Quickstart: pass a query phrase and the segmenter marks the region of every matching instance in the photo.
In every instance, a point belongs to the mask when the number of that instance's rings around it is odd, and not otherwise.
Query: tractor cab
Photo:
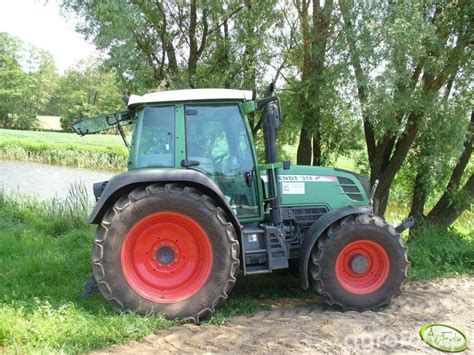
[[[147,98],[147,102],[141,103],[139,98],[131,97],[129,105],[135,108],[136,121],[129,162],[129,170],[159,168],[193,169],[204,173],[218,185],[236,215],[240,218],[255,217],[259,215],[258,195],[256,183],[256,161],[253,146],[246,121],[238,101],[234,95],[228,95],[225,99],[215,100],[216,93],[209,92],[209,99],[205,101],[206,95],[188,104],[179,102],[188,98],[183,94],[173,98],[173,103],[160,103],[158,94],[153,99]],[[244,91],[242,97],[252,94]]]

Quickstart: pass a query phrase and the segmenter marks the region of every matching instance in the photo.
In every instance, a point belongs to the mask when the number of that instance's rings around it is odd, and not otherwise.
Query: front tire
[[[93,271],[100,291],[106,300],[115,307],[123,311],[135,311],[143,314],[160,313],[171,319],[186,319],[197,322],[215,311],[227,298],[236,281],[235,277],[239,264],[239,248],[234,227],[228,220],[222,209],[208,196],[196,189],[176,184],[154,184],[144,187],[140,187],[119,199],[106,214],[97,230],[93,252]]]
[[[320,238],[312,251],[309,266],[310,283],[313,287],[322,297],[325,302],[341,310],[355,310],[359,311],[370,310],[376,310],[389,304],[392,298],[401,292],[401,287],[407,279],[407,271],[409,264],[407,257],[407,250],[399,234],[381,218],[367,215],[347,217],[331,226]]]

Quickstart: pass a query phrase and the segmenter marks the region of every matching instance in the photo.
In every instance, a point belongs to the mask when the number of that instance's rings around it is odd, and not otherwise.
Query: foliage
[[[428,141],[425,137],[424,142],[430,144],[422,150],[431,154],[443,149],[437,160],[457,154],[465,136],[466,114],[469,91],[465,83],[472,56],[472,47],[468,45],[472,39],[472,2],[413,1],[409,4],[389,1],[373,2],[356,2],[344,0],[340,1],[345,35],[347,56],[354,71],[353,79],[357,89],[357,99],[362,114],[372,182],[379,178],[380,184],[375,198],[379,200],[378,213],[383,213],[387,203],[388,192],[396,175],[404,163],[416,154],[422,143],[422,135],[430,130],[433,134]],[[454,114],[454,123],[448,131],[455,132],[454,136],[439,128],[450,123],[445,119],[447,112]],[[422,171],[427,165],[412,166],[417,172]],[[455,85],[457,93],[452,97],[448,94]],[[421,159],[411,159],[413,164]]]
[[[6,128],[29,129],[33,128],[37,125],[36,116],[44,110],[55,88],[57,79],[56,69],[52,58],[50,54],[43,50],[27,44],[5,33],[0,33],[0,127]]]
[[[131,2],[123,0],[103,2],[92,1],[64,0],[62,5],[66,12],[79,14],[82,20],[78,25],[78,30],[88,38],[92,39],[98,48],[107,51],[109,57],[105,62],[117,72],[121,80],[134,92],[162,88],[211,87],[243,87],[250,89],[256,88],[256,79],[263,77],[262,69],[271,59],[271,46],[274,41],[270,36],[269,28],[278,20],[274,0],[268,0],[256,2],[251,0],[241,1],[232,0],[220,1],[215,0],[203,1],[135,1]]]
[[[95,116],[100,114],[124,110],[125,106],[122,100],[123,95],[113,73],[102,68],[101,63],[97,60],[80,61],[74,68],[67,69],[66,74],[59,79],[58,88],[53,98],[55,109],[61,117],[61,125],[64,131],[71,131],[71,124],[76,121],[82,118]]]
[[[260,1],[242,0],[125,1],[62,0],[61,4],[66,13],[78,16],[77,29],[96,44],[106,56],[104,63],[86,62],[69,71],[59,81],[59,87],[45,111],[61,111],[64,128],[80,117],[123,108],[120,98],[126,88],[138,93],[155,90],[194,87],[229,87],[262,90],[268,82],[274,81],[282,100],[284,117],[278,136],[281,158],[291,158],[305,164],[332,164],[344,157],[356,160],[355,170],[370,174],[372,185],[377,178],[380,183],[375,195],[377,212],[383,215],[390,195],[399,201],[412,201],[412,213],[431,223],[448,225],[464,211],[472,208],[474,185],[471,132],[469,126],[469,115],[472,111],[472,24],[473,2],[465,0],[450,2],[435,0],[406,2],[383,0],[378,1],[328,0]],[[45,55],[24,55],[24,46],[17,40],[3,34],[0,45],[3,54],[0,70],[0,116],[6,126],[19,127],[25,122],[32,123],[31,117],[50,95],[24,95],[20,88],[39,88],[36,77],[49,78],[37,70],[38,64],[28,66],[23,58],[33,58],[30,63],[45,63],[43,68],[51,68]],[[258,113],[249,118],[259,155],[263,157],[262,115]],[[28,153],[29,149],[17,154],[9,147],[9,157]],[[46,79],[44,91],[49,93],[52,80]]]
[[[408,238],[409,257],[411,264],[409,271],[410,278],[415,280],[428,279],[437,277],[456,276],[470,274],[474,272],[474,234],[471,229],[470,235],[464,235],[459,233],[452,229],[448,230],[439,227],[428,225],[417,227],[417,231]]]

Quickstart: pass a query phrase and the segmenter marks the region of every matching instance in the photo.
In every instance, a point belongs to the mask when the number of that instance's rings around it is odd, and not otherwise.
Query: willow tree
[[[439,104],[452,79],[459,70],[469,65],[472,41],[472,23],[473,3],[467,0],[453,1],[414,1],[410,3],[395,1],[357,2],[341,0],[340,4],[345,26],[345,37],[357,88],[357,100],[361,110],[372,183],[378,179],[380,183],[375,197],[378,202],[378,213],[383,214],[386,208],[390,188],[397,173],[406,161],[423,126],[430,123],[431,113]]]
[[[107,64],[114,68],[133,91],[143,91],[160,87],[178,88],[212,86],[254,88],[263,68],[271,56],[267,53],[272,50],[269,27],[276,25],[275,0],[254,1],[248,0],[244,1],[228,0],[224,1],[212,0],[203,1],[191,0],[170,1],[164,0],[151,1],[137,0],[98,1],[94,0],[63,0],[62,5],[66,12],[78,15],[79,21],[77,29],[94,42],[97,47],[108,54]]]
[[[347,151],[357,145],[359,138],[357,126],[357,121],[353,119],[350,107],[352,103],[350,97],[344,92],[347,85],[347,79],[349,72],[344,57],[344,50],[341,35],[343,28],[340,12],[336,2],[317,0],[294,0],[286,13],[288,32],[291,42],[286,49],[287,70],[285,88],[292,94],[284,94],[285,98],[288,102],[285,107],[289,117],[292,121],[294,128],[298,130],[297,164],[306,165],[317,165],[330,164],[336,156]]]

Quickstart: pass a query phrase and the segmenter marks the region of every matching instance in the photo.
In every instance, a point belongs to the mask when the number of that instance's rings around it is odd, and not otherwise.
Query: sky
[[[83,36],[75,32],[74,25],[74,21],[61,15],[58,0],[2,0],[0,10],[0,32],[6,32],[19,38],[24,41],[46,50],[53,56],[57,67],[62,74],[66,68],[73,65],[80,60],[97,54],[95,47],[92,43],[86,41]]]

